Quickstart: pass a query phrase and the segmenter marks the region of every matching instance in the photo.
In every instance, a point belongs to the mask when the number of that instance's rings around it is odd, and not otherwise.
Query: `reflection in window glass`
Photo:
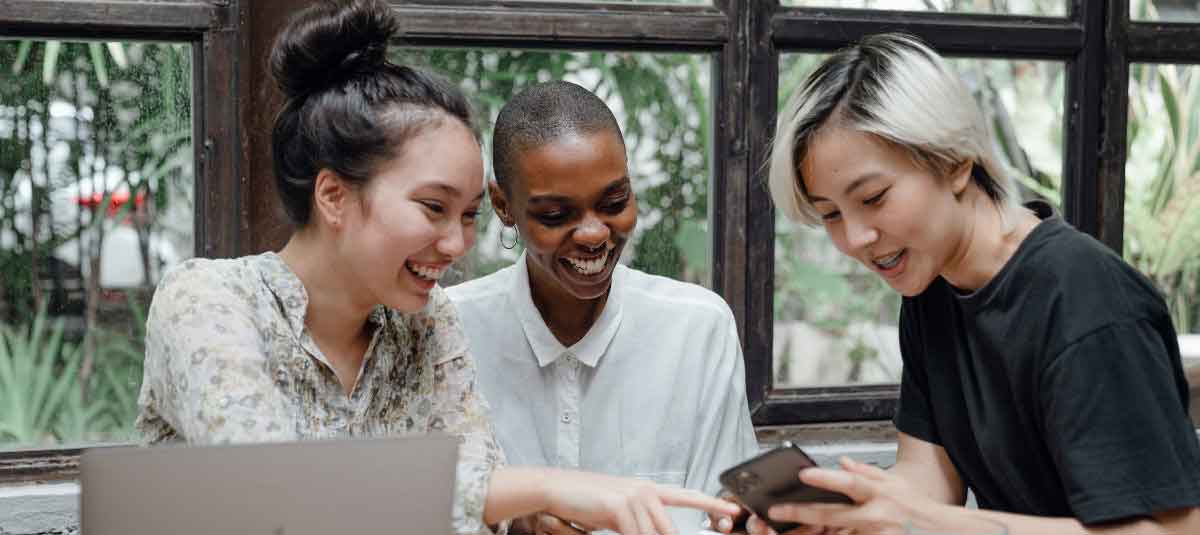
[[[0,348],[0,390],[6,397],[0,412],[0,448],[131,439],[142,372],[143,317],[154,287],[166,267],[192,256],[194,202],[190,45],[145,43],[0,40],[0,60],[6,79],[0,86]]]
[[[901,297],[868,269],[838,252],[823,229],[790,223],[780,213],[776,221],[774,301],[774,383],[781,388],[890,383],[899,382],[901,366],[897,325]],[[1019,178],[1024,198],[1040,197],[1058,206],[1062,152],[1063,64],[1022,60],[951,59],[951,63],[971,90],[992,125],[1001,153]],[[779,107],[825,56],[813,54],[785,54],[781,56]]]
[[[1133,64],[1130,69],[1129,93],[1128,146],[1126,163],[1124,257],[1157,285],[1168,303],[1174,324],[1180,336],[1180,347],[1193,389],[1191,414],[1200,424],[1200,66]]]
[[[844,8],[913,11],[930,11],[989,14],[1012,14],[1044,16],[1066,16],[1066,0],[1011,0],[1007,1],[985,0],[782,0],[781,4],[785,5],[809,7],[829,7]]]
[[[1193,0],[1129,0],[1131,19],[1170,22],[1200,22],[1200,3]]]
[[[629,157],[629,170],[638,203],[639,219],[635,234],[621,261],[647,272],[710,286],[710,239],[707,214],[710,167],[710,61],[703,55],[618,52],[560,52],[464,49],[427,50],[395,49],[396,59],[405,63],[429,66],[457,81],[474,103],[483,130],[485,161],[490,181],[491,127],[504,103],[523,88],[538,82],[560,79],[580,84],[600,96],[614,112],[624,134]],[[501,223],[486,206],[480,218],[477,244],[449,273],[445,285],[488,274],[511,263],[520,255],[521,245],[512,250],[503,249],[500,241]]]

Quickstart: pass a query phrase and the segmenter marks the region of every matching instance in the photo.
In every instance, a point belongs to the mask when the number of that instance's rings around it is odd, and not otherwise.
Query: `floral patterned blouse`
[[[195,443],[267,442],[314,438],[401,435],[411,433],[444,432],[461,436],[452,528],[458,533],[489,532],[482,519],[487,487],[492,472],[504,459],[495,442],[485,402],[475,387],[475,367],[454,308],[440,288],[434,289],[426,309],[409,315],[379,305],[368,319],[375,328],[355,386],[349,397],[304,324],[308,296],[301,282],[276,253],[267,253],[230,260],[192,259],[174,268],[160,281],[147,318],[146,356],[137,427],[147,443],[179,440]]]

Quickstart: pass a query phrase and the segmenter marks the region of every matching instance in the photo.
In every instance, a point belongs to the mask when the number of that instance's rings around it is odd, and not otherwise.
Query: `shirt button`
[[[572,419],[571,414],[568,412],[564,412],[561,417],[561,421],[564,423],[571,423]]]

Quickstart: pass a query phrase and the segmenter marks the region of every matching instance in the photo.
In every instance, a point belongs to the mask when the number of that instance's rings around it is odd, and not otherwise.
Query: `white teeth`
[[[418,265],[410,262],[405,264],[408,269],[419,277],[428,280],[437,281],[442,277],[447,270],[447,268],[436,269]]]
[[[901,250],[890,256],[880,260],[875,260],[873,261],[875,265],[882,269],[890,269],[894,267],[898,264],[901,257],[905,250]]]
[[[582,260],[566,257],[568,263],[579,272],[585,275],[594,275],[602,271],[606,263],[609,253],[606,249],[598,258],[590,260]]]

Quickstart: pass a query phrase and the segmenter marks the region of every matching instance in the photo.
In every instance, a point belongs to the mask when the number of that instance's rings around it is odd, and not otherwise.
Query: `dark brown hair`
[[[451,117],[473,129],[470,106],[460,90],[438,75],[390,62],[387,58],[387,44],[400,25],[390,7],[381,0],[324,0],[294,16],[275,41],[270,57],[270,71],[287,100],[273,122],[272,149],[276,186],[286,213],[293,222],[302,226],[309,221],[316,175],[323,169],[330,169],[352,184],[364,185],[380,163],[400,155],[404,143],[416,134]]]

